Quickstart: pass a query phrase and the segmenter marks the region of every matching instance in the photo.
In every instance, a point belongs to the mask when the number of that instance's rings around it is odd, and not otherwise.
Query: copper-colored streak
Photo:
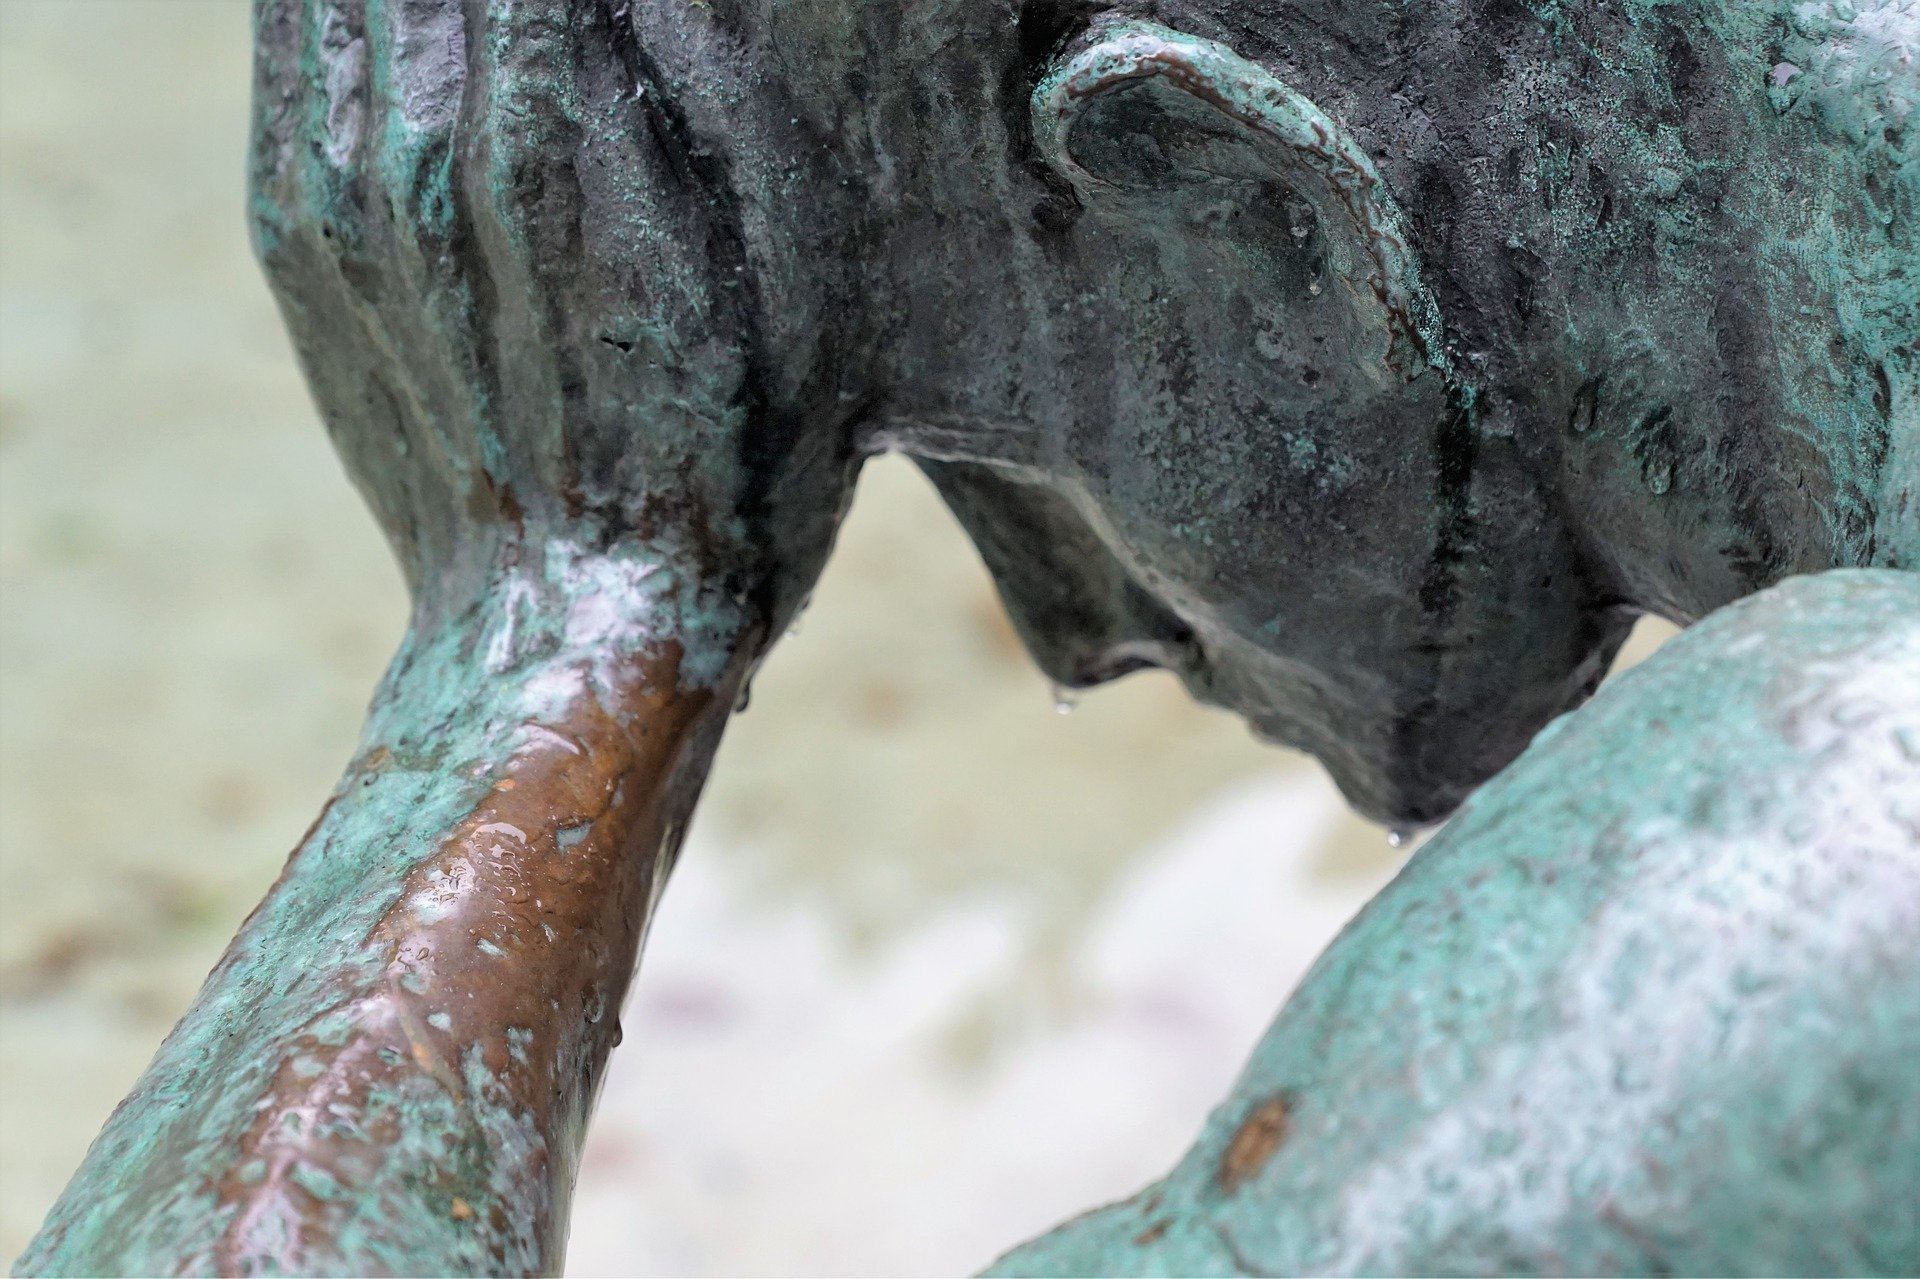
[[[1221,1157],[1216,1176],[1217,1184],[1223,1193],[1232,1194],[1246,1181],[1257,1174],[1267,1165],[1286,1139],[1289,1125],[1288,1105],[1284,1095],[1276,1094],[1263,1102],[1250,1113],[1233,1135]]]
[[[562,1201],[584,1123],[635,960],[666,838],[690,796],[676,781],[687,742],[716,698],[677,690],[678,649],[659,658],[626,662],[604,700],[586,682],[558,721],[523,725],[517,751],[494,768],[493,789],[408,877],[366,942],[387,959],[382,971],[342,965],[339,991],[281,1051],[279,1066],[219,1188],[220,1207],[230,1212],[210,1260],[224,1274],[258,1269],[262,1261],[299,1271],[303,1256],[324,1255],[342,1207],[310,1191],[317,1170],[361,1203],[431,1195],[498,1248],[529,1213],[544,1232],[540,1206]],[[475,1153],[463,1166],[390,1168],[384,1163],[406,1125],[452,1106],[465,1129],[443,1134],[446,1145]],[[319,1028],[349,1024],[344,1042],[323,1043]],[[413,906],[431,900],[439,917],[425,923]],[[527,1139],[503,1144],[497,1138],[507,1128]]]

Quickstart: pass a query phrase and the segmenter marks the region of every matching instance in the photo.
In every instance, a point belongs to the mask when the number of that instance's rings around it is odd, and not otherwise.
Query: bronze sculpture
[[[350,775],[21,1263],[26,1270],[540,1270],[558,1265],[572,1160],[645,919],[733,697],[810,589],[863,456],[895,448],[919,459],[976,538],[1036,659],[1075,688],[1151,663],[1324,760],[1358,808],[1393,824],[1441,819],[1592,688],[1635,611],[1695,621],[1749,594],[1638,682],[1544,736],[1329,954],[1193,1157],[1166,1185],[1007,1260],[1031,1269],[1915,1269],[1913,1135],[1900,1068],[1920,1042],[1920,865],[1916,559],[1920,560],[1915,8],[1906,0],[1860,5],[946,5],[917,10],[560,0],[261,0],[253,178],[256,236],[329,427],[406,565],[417,608]],[[1472,1099],[1547,1089],[1567,1114],[1648,1093],[1698,1107],[1703,1085],[1660,1057],[1602,1080],[1620,1034],[1692,1045],[1711,1007],[1736,1080],[1770,1082],[1704,1134],[1490,1129]],[[1711,889],[1771,926],[1811,913],[1835,926],[1760,973],[1739,953],[1695,956],[1738,996],[1717,1003],[1656,962],[1614,1000],[1553,1002],[1609,980],[1593,955],[1667,945],[1641,925]],[[1699,885],[1703,847],[1800,829],[1783,852],[1845,871],[1774,886],[1750,859]],[[1659,713],[1687,779],[1582,773]],[[1729,1167],[1780,1192],[1714,1199],[1697,1178]],[[1815,1010],[1844,999],[1859,1021],[1821,1050]],[[1758,1111],[1824,1133],[1809,1159]],[[1656,1152],[1664,1196],[1620,1171]],[[1474,1161],[1512,1169],[1514,1187],[1472,1186]],[[1300,1044],[1323,1046],[1340,1080],[1311,1078]],[[1813,1244],[1800,1217],[1853,1218]],[[1399,936],[1436,944],[1388,965]]]

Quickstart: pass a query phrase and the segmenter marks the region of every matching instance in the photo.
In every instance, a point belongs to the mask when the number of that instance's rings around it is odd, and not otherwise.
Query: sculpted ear
[[[1149,23],[1124,22],[1103,27],[1054,66],[1035,89],[1032,105],[1037,146],[1046,163],[1075,186],[1085,205],[1151,203],[1194,210],[1238,192],[1267,206],[1265,219],[1235,217],[1233,235],[1259,234],[1316,250],[1306,286],[1316,297],[1326,281],[1352,290],[1354,304],[1387,328],[1386,362],[1409,376],[1442,364],[1439,313],[1421,279],[1400,211],[1363,148],[1320,108],[1265,69],[1220,44]]]

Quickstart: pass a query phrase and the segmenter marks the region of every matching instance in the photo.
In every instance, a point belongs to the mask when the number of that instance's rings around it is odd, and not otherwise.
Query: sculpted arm
[[[325,809],[84,1164],[20,1265],[28,1273],[525,1273],[557,1270],[579,1144],[639,945],[725,720],[755,662],[812,585],[854,469],[833,411],[839,388],[801,356],[800,390],[773,375],[783,324],[805,301],[742,294],[738,268],[750,253],[771,290],[785,268],[741,211],[743,175],[702,165],[699,122],[673,103],[688,96],[611,20],[568,4],[298,3],[260,3],[252,189],[256,240],[329,431],[393,543],[414,595],[411,627],[374,701],[361,747]]]
[[[452,619],[415,626],[381,688],[360,751],[321,815],[137,1086],[113,1117],[21,1266],[25,1273],[535,1273],[558,1268],[574,1164],[646,920],[742,674],[742,659],[700,683],[682,641],[666,635],[555,635],[606,598],[573,598],[574,617],[511,613],[511,596],[534,588],[517,576]],[[638,592],[617,603],[651,622],[656,604]],[[538,548],[557,575],[581,571]]]

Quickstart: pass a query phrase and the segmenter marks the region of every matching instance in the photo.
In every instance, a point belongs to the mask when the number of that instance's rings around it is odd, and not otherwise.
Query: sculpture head
[[[1913,165],[1873,187],[1874,159],[1832,137],[1812,111],[1781,116],[1784,43],[1729,43],[1770,20],[1759,6],[1716,30],[1703,18],[1553,20],[1526,12],[1217,6],[1183,15],[1200,29],[1233,29],[1260,57],[1111,11],[1051,44],[1031,96],[1031,152],[1012,159],[1032,188],[994,246],[967,239],[938,266],[962,281],[903,327],[943,337],[905,358],[901,383],[932,409],[906,409],[897,441],[940,460],[932,473],[981,544],[1036,655],[1063,684],[1087,684],[1144,661],[1172,667],[1200,694],[1324,760],[1357,807],[1388,821],[1437,819],[1594,686],[1635,610],[1686,620],[1781,576],[1834,563],[1897,562],[1893,521],[1896,437],[1914,462],[1913,288],[1888,284],[1912,238]],[[1899,216],[1865,229],[1861,212],[1790,176],[1806,162],[1858,171]],[[1883,296],[1876,314],[1849,314],[1853,289]],[[1830,256],[1809,262],[1807,237],[1824,235]]]
[[[1073,215],[1035,239],[1033,274],[1072,301],[1026,331],[1046,393],[1023,388],[1032,450],[1021,475],[981,450],[973,474],[935,473],[982,543],[1034,651],[1062,684],[1089,685],[1143,661],[1170,667],[1201,697],[1244,715],[1259,734],[1313,751],[1362,811],[1396,823],[1437,820],[1514,755],[1535,727],[1591,690],[1627,623],[1621,599],[1595,578],[1511,443],[1488,437],[1480,389],[1451,342],[1406,215],[1364,145],[1310,100],[1226,47],[1149,24],[1109,20],[1067,46],[1034,91],[1035,152]],[[995,529],[1045,528],[1020,543]]]
[[[1714,8],[1288,3],[850,5],[842,2],[489,6],[473,27],[454,0],[348,5],[309,32],[325,93],[275,89],[277,28],[266,31],[259,157],[263,244],[341,442],[425,589],[454,562],[486,567],[538,538],[668,559],[705,600],[688,651],[780,630],[818,572],[861,457],[894,448],[918,458],[978,543],[1031,650],[1055,680],[1077,687],[1157,664],[1269,736],[1313,750],[1364,813],[1403,824],[1440,818],[1597,682],[1636,611],[1687,620],[1784,575],[1839,564],[1911,565],[1920,554],[1916,252],[1915,12],[1907,0],[1821,11],[1770,0]],[[473,512],[506,540],[448,531]]]
[[[1842,564],[1914,562],[1920,543],[1908,502],[1920,477],[1920,292],[1901,263],[1915,260],[1920,151],[1894,121],[1920,98],[1920,12],[1886,4],[1879,22],[1800,19],[1791,32],[1762,4],[1727,15],[1549,16],[1518,7],[1211,6],[1181,9],[1195,30],[1230,31],[1251,53],[1110,10],[1052,44],[1031,95],[1031,153],[1014,157],[1044,192],[997,246],[971,242],[941,265],[993,262],[937,293],[939,308],[1008,332],[985,365],[966,361],[966,339],[916,353],[900,383],[936,397],[934,429],[899,428],[902,446],[946,460],[932,472],[984,550],[1035,653],[1061,683],[1088,684],[1143,661],[1174,668],[1200,696],[1319,756],[1362,812],[1397,822],[1439,819],[1597,683],[1635,612],[1688,620],[1785,575]],[[1802,74],[1887,128],[1860,143],[1837,135],[1829,105],[1782,93]],[[908,331],[965,328],[917,314]]]

